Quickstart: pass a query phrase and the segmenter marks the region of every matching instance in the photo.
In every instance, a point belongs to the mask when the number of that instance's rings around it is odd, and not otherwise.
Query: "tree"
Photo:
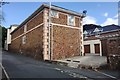
[[[5,20],[3,15],[2,6],[6,4],[9,4],[9,2],[2,2],[1,0],[0,5],[0,24],[1,26],[1,22]]]
[[[3,48],[4,48],[5,41],[7,36],[7,29],[4,27],[0,26],[0,35],[1,33],[0,37],[0,41],[1,39],[0,44],[1,44],[0,47]]]
[[[5,40],[7,36],[7,30],[4,26],[3,28],[1,23],[2,23],[3,20],[4,22],[4,17],[2,13],[3,13],[2,10],[2,6],[6,4],[9,4],[9,2],[4,2],[1,0],[0,5],[0,48],[4,48]]]

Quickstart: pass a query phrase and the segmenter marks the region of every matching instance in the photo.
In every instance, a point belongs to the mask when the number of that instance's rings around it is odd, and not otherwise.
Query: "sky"
[[[87,10],[87,15],[85,19],[84,17],[83,24],[95,24],[103,26],[112,24],[116,24],[117,26],[118,22],[118,2],[52,2],[52,4],[58,6],[71,10],[81,13],[85,10]],[[6,28],[10,27],[10,25],[14,24],[18,24],[18,25],[20,24],[28,17],[38,8],[44,3],[47,3],[45,2],[9,2],[11,3],[7,4],[2,7],[3,11],[3,15],[5,19],[6,20],[2,22],[2,25],[6,27]]]

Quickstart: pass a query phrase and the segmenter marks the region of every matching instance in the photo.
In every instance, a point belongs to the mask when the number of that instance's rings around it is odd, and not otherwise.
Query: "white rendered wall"
[[[100,56],[102,56],[102,55],[101,42],[98,38],[97,40],[93,40],[85,41],[84,40],[83,45],[90,45],[90,52],[91,54],[95,54],[95,48],[94,44],[99,44],[100,46]]]
[[[12,26],[12,27],[7,29],[7,38],[6,43],[5,47],[6,45],[6,50],[8,50],[8,44],[11,44],[11,34],[9,34],[17,28],[17,26]]]

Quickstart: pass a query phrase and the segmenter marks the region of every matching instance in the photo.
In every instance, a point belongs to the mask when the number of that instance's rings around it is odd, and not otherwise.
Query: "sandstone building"
[[[52,5],[50,7],[48,4],[44,4],[38,8],[35,12],[19,25],[19,27],[14,30],[11,34],[12,36],[11,43],[9,46],[9,50],[13,52],[29,56],[36,58],[36,59],[51,60],[61,59],[75,56],[79,56],[83,54],[82,43],[83,45],[83,38],[82,34],[83,30],[82,25],[82,19],[84,16],[84,14],[81,14],[67,9]]]

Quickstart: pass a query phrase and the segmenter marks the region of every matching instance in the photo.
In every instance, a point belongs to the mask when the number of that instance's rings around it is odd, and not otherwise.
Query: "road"
[[[90,79],[94,80],[101,79],[112,79],[112,77],[108,76],[98,72],[90,70],[81,69],[77,69],[64,66],[58,65],[53,64],[42,61],[38,61],[31,58],[20,55],[9,53],[4,51],[2,57],[2,65],[3,65],[5,69],[8,74],[8,75],[11,79],[14,78],[61,78],[66,80],[66,78],[72,78],[70,79],[79,78]]]

